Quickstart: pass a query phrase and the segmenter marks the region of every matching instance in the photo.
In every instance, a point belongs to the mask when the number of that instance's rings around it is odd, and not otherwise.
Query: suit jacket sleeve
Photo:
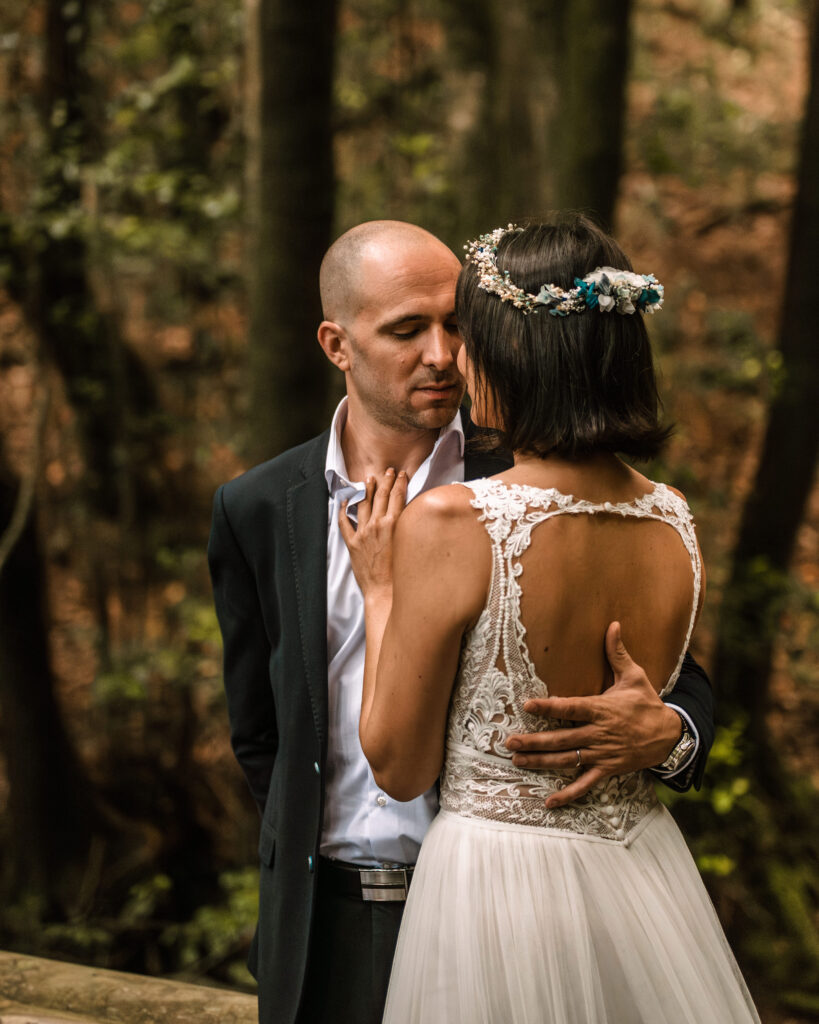
[[[699,745],[695,756],[687,767],[678,774],[670,778],[657,777],[672,789],[682,792],[687,791],[692,785],[698,790],[701,786],[706,763],[714,738],[714,708],[712,687],[706,673],[690,654],[686,653],[680,675],[673,690],[666,698],[666,702],[676,705],[686,712],[693,723],[699,738]]]
[[[278,735],[275,708],[269,677],[270,644],[265,627],[255,577],[232,530],[225,508],[223,486],[215,494],[208,554],[216,611],[222,633],[224,653],[224,678],[233,750],[259,809],[263,813],[278,745]]]

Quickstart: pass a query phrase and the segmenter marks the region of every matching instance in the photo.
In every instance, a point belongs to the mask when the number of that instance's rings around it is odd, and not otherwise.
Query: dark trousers
[[[316,908],[304,994],[298,1017],[298,1024],[381,1024],[393,956],[404,906],[404,902],[372,902],[339,893],[319,859]]]

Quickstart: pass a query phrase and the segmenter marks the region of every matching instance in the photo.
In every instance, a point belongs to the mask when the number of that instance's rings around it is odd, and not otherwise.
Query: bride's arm
[[[365,602],[366,653],[359,738],[378,785],[397,800],[409,800],[430,789],[439,775],[443,760],[447,711],[464,631],[479,616],[487,590],[490,568],[488,545],[482,558],[483,545],[473,543],[485,532],[475,521],[464,489],[445,486],[418,496],[402,514],[394,528],[391,582],[385,581],[386,539],[392,528],[389,502],[376,495],[363,517],[359,506],[359,528],[342,527]]]

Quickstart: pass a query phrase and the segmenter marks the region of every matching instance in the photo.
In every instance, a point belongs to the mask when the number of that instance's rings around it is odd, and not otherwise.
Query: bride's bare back
[[[497,478],[525,499],[531,515],[545,502],[555,514],[558,506],[548,500],[552,489],[566,499],[573,497],[572,511],[550,515],[531,529],[528,546],[519,557],[520,619],[525,629],[523,643],[535,670],[551,696],[581,696],[601,692],[612,680],[602,641],[611,621],[620,620],[625,643],[659,691],[663,688],[677,666],[689,630],[695,586],[692,559],[679,532],[668,522],[649,518],[645,513],[660,511],[648,496],[655,488],[650,481],[608,456],[587,463],[550,465],[548,461],[520,465]],[[488,558],[488,536],[470,532],[473,544]],[[579,511],[576,501],[586,499],[596,511]],[[611,502],[612,511],[601,511],[596,505]]]

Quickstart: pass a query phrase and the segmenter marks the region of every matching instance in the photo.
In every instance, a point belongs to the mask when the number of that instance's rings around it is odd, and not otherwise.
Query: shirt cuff
[[[666,706],[671,708],[678,713],[685,722],[695,742],[692,749],[684,760],[676,769],[668,770],[664,770],[660,768],[655,768],[651,771],[659,777],[665,779],[674,778],[681,775],[689,769],[695,760],[699,752],[700,746],[700,740],[698,732],[689,714],[681,708],[673,703],[667,702]]]

